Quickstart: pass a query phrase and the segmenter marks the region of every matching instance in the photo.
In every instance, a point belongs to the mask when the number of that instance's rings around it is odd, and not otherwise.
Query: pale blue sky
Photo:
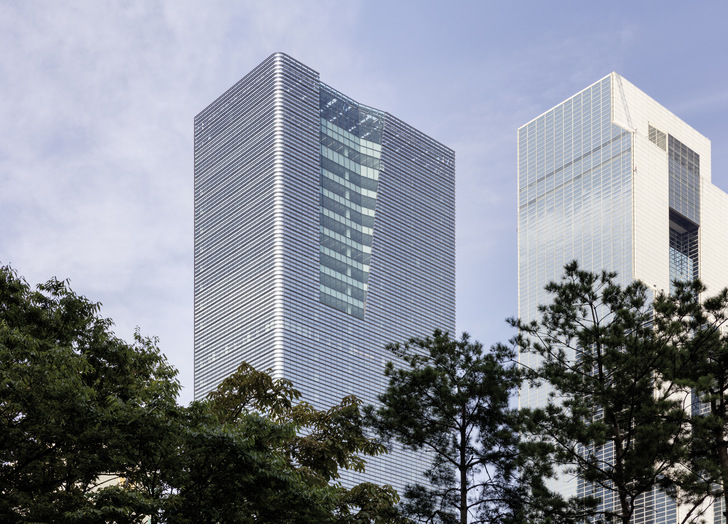
[[[193,116],[273,51],[283,51],[320,72],[322,80],[361,102],[392,113],[457,151],[458,326],[488,345],[512,335],[502,319],[516,314],[516,128],[612,71],[618,72],[713,141],[713,183],[728,190],[728,40],[725,27],[728,5],[721,2],[467,1],[142,1],[99,2],[0,0],[0,263],[10,263],[33,284],[54,276],[70,278],[73,289],[103,303],[103,314],[116,320],[117,333],[128,340],[137,324],[145,335],[159,335],[161,348],[180,371],[184,402],[191,400],[192,364]]]

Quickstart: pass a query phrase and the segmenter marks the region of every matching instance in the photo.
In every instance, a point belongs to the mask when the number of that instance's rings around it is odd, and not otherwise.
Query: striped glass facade
[[[384,386],[383,365],[393,357],[384,349],[385,344],[427,334],[436,328],[455,331],[455,277],[454,152],[389,114],[358,103],[321,82],[317,72],[279,52],[268,58],[199,114],[195,119],[195,398],[201,398],[244,361],[292,381],[306,400],[321,408],[335,404],[344,396],[352,394],[371,404]],[[425,464],[411,454],[397,452],[370,460],[365,479],[401,488],[408,482],[419,480]]]

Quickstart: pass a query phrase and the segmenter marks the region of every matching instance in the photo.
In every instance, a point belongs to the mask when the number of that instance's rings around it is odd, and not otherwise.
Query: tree
[[[341,468],[364,469],[364,456],[382,452],[384,448],[364,436],[358,400],[350,396],[328,410],[318,410],[298,400],[299,394],[288,381],[275,380],[244,365],[204,401],[178,406],[176,373],[158,350],[156,340],[136,335],[132,344],[113,336],[111,321],[99,316],[99,306],[72,292],[66,283],[54,279],[34,290],[8,266],[0,268],[0,516],[1,522],[98,523],[241,523],[264,522],[299,523],[402,523],[395,506],[399,499],[391,487],[365,484],[346,489],[336,483]]]
[[[689,416],[690,392],[661,371],[670,366],[673,355],[668,349],[671,335],[654,323],[654,312],[646,286],[636,281],[623,288],[616,283],[614,273],[603,272],[598,274],[580,270],[576,261],[565,266],[565,274],[559,283],[552,282],[545,288],[552,296],[552,303],[538,307],[542,317],[539,322],[524,323],[513,319],[512,324],[520,330],[515,342],[523,352],[532,352],[540,357],[540,366],[525,371],[532,384],[548,388],[548,399],[545,406],[521,411],[530,421],[530,436],[549,446],[554,461],[576,475],[583,491],[602,501],[592,512],[600,519],[628,524],[646,494],[658,487],[675,496],[680,482],[680,466],[688,456],[690,439]],[[610,492],[616,499],[616,505],[604,502]]]
[[[701,299],[707,288],[698,280],[691,282],[674,282],[674,292],[669,295],[661,294],[655,301],[655,328],[666,335],[666,349],[671,357],[660,371],[665,377],[687,390],[692,391],[690,456],[679,470],[682,498],[690,503],[697,505],[716,497],[723,499],[724,517],[728,517],[728,414],[728,335],[726,331],[728,320],[728,290],[724,289],[714,296]]]
[[[430,485],[408,485],[404,507],[409,515],[422,521],[463,524],[476,515],[477,519],[469,522],[500,522],[515,518],[517,511],[517,434],[514,430],[515,414],[509,407],[509,400],[519,386],[519,374],[514,363],[515,352],[500,345],[485,353],[480,342],[471,342],[467,333],[459,340],[454,340],[446,333],[436,330],[430,338],[413,338],[404,344],[392,344],[387,348],[405,364],[398,368],[391,362],[386,365],[385,374],[389,381],[387,389],[379,398],[382,406],[367,408],[369,424],[385,439],[395,439],[409,449],[427,451],[433,459],[432,465],[425,473]]]
[[[337,483],[341,469],[364,470],[365,462],[361,455],[376,455],[385,451],[384,447],[365,437],[358,400],[351,395],[327,410],[318,410],[300,400],[300,394],[288,380],[274,378],[243,363],[234,374],[227,378],[198,406],[214,419],[203,424],[214,431],[198,431],[185,446],[186,461],[182,481],[174,483],[178,490],[176,506],[184,510],[185,520],[173,518],[169,522],[230,521],[234,512],[222,519],[219,512],[236,511],[235,522],[395,522],[402,521],[395,508],[398,498],[392,487],[365,483],[347,489]]]
[[[97,499],[94,494],[105,478],[127,471],[128,432],[123,414],[140,416],[148,407],[158,403],[174,403],[178,388],[176,373],[157,349],[155,340],[137,336],[131,345],[112,335],[110,321],[99,316],[99,305],[73,293],[64,282],[53,279],[34,290],[8,266],[0,270],[0,413],[4,421],[0,426],[0,520],[8,522],[63,522],[78,519],[83,522]]]

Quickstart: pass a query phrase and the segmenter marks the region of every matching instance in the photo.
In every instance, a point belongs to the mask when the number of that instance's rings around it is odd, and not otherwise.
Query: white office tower
[[[564,264],[576,258],[583,269],[617,271],[622,285],[637,278],[656,290],[670,291],[671,280],[700,278],[713,294],[728,285],[728,195],[711,183],[711,142],[615,72],[611,74],[518,129],[519,317],[527,321],[539,318],[537,306],[549,300],[543,286],[562,277]],[[680,510],[669,497],[657,492],[645,498],[634,523],[680,523]],[[519,402],[524,406],[539,406],[545,402],[546,389],[522,389]],[[717,502],[706,517],[720,523],[722,507]],[[560,485],[565,493],[576,493],[577,481]],[[525,365],[532,363],[533,355],[522,355]]]
[[[291,380],[306,401],[324,409],[352,393],[368,404],[385,388],[384,363],[393,359],[384,344],[429,334],[436,328],[455,331],[455,187],[453,151],[387,113],[360,104],[321,82],[318,73],[284,54],[276,52],[195,117],[195,398],[201,398],[245,361],[260,370],[272,369],[274,376]],[[369,460],[365,479],[401,488],[408,482],[420,481],[425,465],[411,454],[396,454]]]

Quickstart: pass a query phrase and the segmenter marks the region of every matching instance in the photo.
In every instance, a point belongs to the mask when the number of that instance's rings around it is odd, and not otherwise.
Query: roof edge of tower
[[[610,72],[610,73],[600,78],[596,81],[591,84],[559,102],[522,125],[518,127],[519,131],[530,124],[534,121],[553,110],[557,107],[563,104],[571,99],[576,97],[585,91],[589,90],[591,88],[595,85],[609,77],[620,76],[618,77],[623,78],[615,72]]]
[[[211,102],[194,117],[194,122],[197,123],[211,107],[215,106],[220,100],[225,98],[232,91],[241,84],[247,81],[251,78],[259,74],[261,70],[271,66],[274,62],[286,62],[299,69],[303,69],[316,78],[320,78],[320,74],[315,70],[285,53],[280,51],[275,51],[257,65],[245,75],[237,81]]]

